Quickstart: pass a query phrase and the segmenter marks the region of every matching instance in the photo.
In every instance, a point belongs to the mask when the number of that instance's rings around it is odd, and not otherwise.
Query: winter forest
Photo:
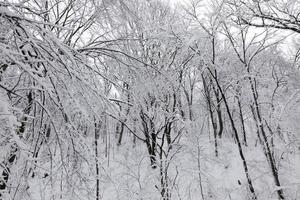
[[[300,200],[300,0],[43,0],[1,0],[0,5],[0,200],[275,200]]]

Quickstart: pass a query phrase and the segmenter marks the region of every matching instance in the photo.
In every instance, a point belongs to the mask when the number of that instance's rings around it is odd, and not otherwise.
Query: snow
[[[15,13],[11,11],[6,7],[0,5],[0,15],[5,15],[9,17],[13,17],[20,18],[19,15],[18,15]]]
[[[75,200],[95,200],[98,185],[100,200],[192,200],[196,199],[211,200],[247,200],[251,197],[244,162],[258,199],[278,199],[278,192],[282,190],[286,199],[300,199],[300,143],[299,70],[294,67],[295,63],[282,55],[274,42],[283,43],[266,28],[260,38],[255,36],[256,29],[230,20],[232,16],[239,14],[243,10],[228,11],[229,2],[214,2],[203,9],[196,4],[176,9],[163,1],[56,1],[30,2],[9,0],[0,4],[0,35],[4,37],[0,41],[0,183],[6,189],[0,189],[1,200],[54,200],[58,199]],[[281,185],[276,185],[269,162],[264,151],[268,142]],[[239,145],[232,132],[234,124],[239,138],[243,138],[242,122],[244,123],[248,143]],[[218,131],[220,127],[217,110],[221,112],[223,128],[222,137],[214,136],[214,128]],[[260,143],[258,137],[262,131],[256,127],[263,126],[267,141]],[[186,11],[196,12],[203,11],[201,18],[197,19]],[[256,99],[259,110],[250,110]],[[155,158],[155,168],[149,164],[151,156]],[[235,29],[232,34],[223,30],[225,23],[229,30]],[[211,76],[208,70],[215,70],[215,77]],[[242,119],[240,113],[237,99],[241,103]],[[121,124],[125,124],[121,138]],[[251,66],[245,69],[245,61]],[[253,86],[258,95],[253,95]],[[216,126],[212,127],[212,121],[216,121]],[[255,84],[249,83],[249,76]],[[262,120],[256,119],[259,113]],[[203,87],[205,82],[209,88]],[[229,119],[231,115],[233,124]],[[168,137],[170,132],[171,142]]]

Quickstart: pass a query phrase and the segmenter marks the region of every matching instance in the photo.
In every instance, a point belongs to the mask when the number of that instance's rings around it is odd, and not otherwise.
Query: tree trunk
[[[202,78],[204,90],[207,105],[210,116],[210,118],[212,125],[214,138],[215,152],[215,156],[218,157],[218,151],[217,134],[217,126],[214,117],[212,105],[210,93],[210,91],[206,82],[204,75],[202,73]]]
[[[242,108],[240,100],[240,98],[238,95],[237,99],[240,117],[241,125],[243,136],[243,143],[246,147],[247,145],[247,140],[245,128],[244,119],[243,115]]]
[[[98,143],[100,127],[100,123],[98,124],[97,125],[96,118],[94,118],[95,127],[94,142],[95,148],[94,146],[95,150],[94,148],[95,154],[95,160],[96,176],[96,200],[100,200],[100,190],[99,186],[100,188],[99,171],[99,165],[98,148]]]
[[[229,106],[224,93],[218,81],[217,77],[213,75],[210,69],[209,70],[209,71],[213,77],[218,87],[224,102],[228,116],[230,121],[235,138],[237,142],[239,153],[243,163],[244,169],[248,184],[248,187],[251,193],[251,198],[255,200],[257,197],[253,186],[252,181],[250,177],[247,164],[243,151],[242,147],[237,130],[231,113],[230,110]]]
[[[264,128],[260,111],[258,101],[258,94],[255,85],[256,80],[249,77],[250,84],[254,102],[254,110],[256,113],[256,118],[260,133],[261,133],[263,141],[264,147],[264,152],[267,159],[270,165],[271,169],[275,184],[279,189],[278,188],[277,192],[279,199],[285,199],[284,196],[283,190],[279,187],[281,187],[280,181],[278,176],[278,172],[270,147],[267,136],[265,132]]]

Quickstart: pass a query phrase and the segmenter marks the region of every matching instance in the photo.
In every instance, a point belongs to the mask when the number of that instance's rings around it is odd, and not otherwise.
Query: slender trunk
[[[121,126],[119,132],[119,136],[117,145],[120,146],[122,142],[122,140],[124,129],[124,124],[122,121]]]
[[[166,135],[167,143],[169,146],[170,148],[171,146],[172,141],[171,138],[171,128],[172,122],[167,122],[164,129],[164,134]]]
[[[189,120],[192,121],[193,121],[193,117],[192,104],[191,102],[188,103],[189,113]]]
[[[267,121],[265,120],[266,125],[270,133],[271,137],[270,138],[271,148],[271,152],[273,160],[275,161],[274,152],[274,133]]]
[[[151,119],[150,124],[151,139],[152,143],[151,156],[155,164],[156,150],[156,136],[154,124],[152,120]]]
[[[223,129],[223,121],[222,116],[221,103],[222,99],[220,97],[219,91],[212,83],[212,87],[216,98],[217,103],[216,107],[217,117],[219,118],[217,118],[219,126],[218,135],[220,139],[222,137]],[[217,127],[216,128],[217,130]]]
[[[181,92],[181,88],[182,87],[178,87],[178,99],[177,97],[178,101],[178,106],[180,114],[183,120],[184,118],[185,120],[185,113],[183,109],[181,96],[182,90]],[[179,77],[179,85],[181,86],[183,81],[183,70],[180,70]]]
[[[256,117],[260,132],[262,136],[264,144],[264,149],[266,157],[269,162],[274,180],[275,184],[279,189],[278,188],[277,192],[279,199],[285,199],[283,191],[280,187],[282,187],[281,186],[278,174],[278,170],[275,164],[275,161],[272,155],[272,154],[268,140],[267,136],[265,132],[264,128],[260,111],[258,101],[258,94],[255,85],[255,79],[253,80],[250,76],[249,78],[250,84],[253,97],[256,114]]]
[[[263,145],[263,143],[261,137],[259,133],[259,126],[256,118],[255,111],[253,105],[250,105],[251,113],[252,111],[253,118],[255,122],[256,127],[256,131],[257,137],[259,141],[259,143]]]
[[[239,111],[240,117],[241,125],[243,136],[243,143],[246,147],[247,145],[247,140],[245,128],[244,119],[243,115],[242,108],[240,100],[240,98],[238,95],[237,99]]]
[[[210,93],[208,86],[204,77],[202,73],[202,78],[203,82],[204,92],[206,97],[207,107],[208,105],[208,110],[209,112],[212,125],[214,138],[215,152],[215,156],[218,157],[218,151],[217,134],[217,127],[214,117],[212,105]]]
[[[136,124],[137,120],[135,119],[134,118],[133,125],[133,133],[134,131],[133,139],[133,147],[137,146],[136,145],[136,135],[135,137],[137,126],[136,128]]]
[[[197,161],[198,167],[199,173],[198,171],[199,183],[200,191],[202,199],[202,200],[206,199],[204,197],[204,194],[202,184],[201,168],[200,161],[200,151],[199,142],[197,142]]]
[[[95,157],[96,165],[95,163],[96,173],[96,200],[99,200],[100,198],[100,190],[99,185],[100,187],[99,172],[99,165],[98,148],[99,131],[99,128],[100,124],[97,124],[96,120],[94,117],[95,128],[94,143],[95,147],[94,151],[95,149]]]
[[[218,134],[219,138],[221,138],[223,133],[223,128],[224,130],[223,125],[222,112],[220,107],[218,105],[217,107],[217,113],[219,125],[219,129]]]
[[[156,137],[154,141],[153,140],[154,135],[153,134],[152,130],[148,126],[147,120],[144,114],[143,115],[143,111],[140,111],[140,116],[142,120],[143,134],[144,132],[146,146],[147,148],[150,160],[151,167],[154,169],[156,168],[156,163],[155,150],[156,142],[155,143]],[[151,136],[150,134],[151,132]],[[155,146],[153,146],[154,144]]]
[[[257,199],[257,197],[253,186],[252,181],[249,174],[248,167],[243,151],[242,147],[237,130],[231,113],[230,110],[229,106],[224,93],[217,79],[212,73],[210,69],[209,70],[209,71],[215,80],[216,83],[218,87],[224,102],[227,113],[230,121],[235,138],[237,142],[239,153],[243,163],[244,169],[248,184],[248,187],[250,191],[252,196],[251,198],[253,199]]]
[[[102,137],[105,143],[105,157],[108,157],[108,147],[109,149],[108,142],[108,137],[107,133],[108,135],[107,126],[107,116],[104,112],[103,114],[102,121],[102,130],[101,132],[103,133]]]

